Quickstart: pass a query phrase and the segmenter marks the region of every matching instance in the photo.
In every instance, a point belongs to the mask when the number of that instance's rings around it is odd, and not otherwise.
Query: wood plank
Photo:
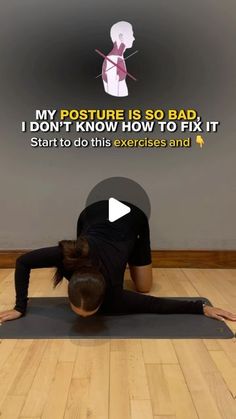
[[[163,364],[164,374],[169,388],[169,392],[171,396],[171,401],[175,412],[176,418],[185,419],[197,419],[198,417],[195,407],[192,400],[191,395],[185,381],[183,374],[179,365],[175,365]]]
[[[215,288],[221,293],[222,293],[222,289],[224,289],[224,295],[227,301],[231,306],[233,309],[236,305],[236,290],[235,281],[233,285],[230,281],[231,276],[227,275],[227,270],[217,270],[211,269],[209,270],[208,271],[208,281],[212,282],[213,283]]]
[[[146,368],[151,399],[152,406],[152,410],[154,415],[175,415],[175,409],[172,403],[170,391],[164,369],[164,364],[146,364]]]
[[[42,268],[40,269],[35,269],[31,270],[30,276],[29,291],[29,296],[34,297],[41,297],[47,295],[47,296],[51,296],[53,289],[53,284],[51,279],[52,277],[51,269],[46,268]]]
[[[8,308],[12,308],[13,303],[14,305],[15,299],[14,282],[14,278],[13,273],[9,273],[1,282],[0,280],[0,311],[2,311],[2,304],[8,306]]]
[[[138,339],[133,339],[131,340],[126,340],[126,348],[127,364],[127,368],[126,373],[128,377],[128,390],[130,399],[137,399],[135,400],[144,399],[150,399],[150,397],[147,378],[145,366],[143,356],[141,341]]]
[[[72,376],[73,366],[73,362],[58,362],[56,369],[55,376],[49,392],[46,404],[42,415],[42,419],[50,419],[54,418],[59,419],[64,419],[64,413],[66,405],[67,399],[70,383]]]
[[[65,341],[61,340],[62,344],[61,351],[58,360],[60,362],[75,362],[78,350],[78,346],[79,340],[73,339],[72,340],[66,339]]]
[[[1,405],[0,410],[0,417],[3,419],[14,419],[18,418],[19,415],[23,405],[25,401],[25,397],[23,396],[14,396],[8,395],[5,399],[4,403]]]
[[[70,384],[68,394],[67,403],[65,409],[64,419],[85,419],[89,418],[90,410],[87,404],[89,397],[90,385],[89,387],[90,382],[90,378],[72,378]]]
[[[77,408],[87,413],[90,419],[108,419],[109,397],[109,368],[110,348],[110,344],[109,340],[98,339],[94,340],[81,340],[78,345],[78,350],[73,372],[73,379],[81,380],[81,385],[87,386],[87,392],[86,388],[83,390],[84,400],[80,397],[77,402],[78,403]],[[74,405],[73,407],[74,411],[76,408]]]
[[[125,353],[126,349],[126,340],[124,339],[111,339],[110,344],[110,350],[113,351],[124,351]]]
[[[0,372],[0,407],[6,397],[11,386],[14,381],[17,374],[26,355],[32,342],[31,340],[27,340],[23,341],[17,341],[14,347],[10,352],[8,356],[2,366]]]
[[[150,363],[161,364],[174,364],[178,363],[178,360],[172,343],[170,339],[150,339],[146,340],[142,339],[141,341],[143,353],[143,358],[145,363],[152,364]]]
[[[235,402],[232,398],[216,366],[206,348],[204,344],[201,340],[193,340],[189,339],[188,341],[180,340],[174,340],[173,342],[186,382],[191,394],[195,407],[200,418],[215,418],[219,419],[223,417],[229,419],[236,417],[236,407]]]
[[[131,418],[134,419],[153,419],[152,408],[150,400],[131,400]]]
[[[129,386],[129,380],[127,372],[128,368],[128,362],[127,355],[125,351],[112,351],[110,354],[110,386],[109,409],[109,419],[121,419],[119,418],[131,419],[130,403]]]
[[[26,396],[30,389],[36,373],[47,345],[47,340],[35,340],[29,347],[28,351],[12,384],[8,394],[16,396]]]
[[[209,351],[209,352],[219,371],[220,371],[223,378],[227,386],[233,397],[234,398],[236,398],[236,367],[233,366],[227,356],[223,351]]]
[[[220,345],[218,340],[216,339],[202,339],[202,340],[208,351],[218,350],[222,350],[221,346]],[[230,340],[231,342],[231,339]]]
[[[10,355],[14,348],[17,342],[16,338],[11,340],[0,340],[0,370],[3,364],[4,364],[6,360]]]
[[[0,284],[2,284],[5,279],[8,278],[9,275],[12,274],[12,269],[10,268],[8,269],[1,269],[0,272]]]
[[[61,348],[61,342],[54,340],[49,340],[47,344],[46,348],[30,389],[27,396],[25,404],[22,410],[21,415],[27,417],[41,416],[47,399],[49,390],[53,379],[54,378],[59,355]]]
[[[224,293],[223,293],[221,288],[220,292],[215,286],[214,282],[214,278],[212,278],[210,270],[197,269],[193,269],[189,270],[185,269],[184,271],[186,275],[198,292],[200,296],[204,296],[210,300],[214,306],[218,306],[227,310],[230,310],[230,305],[227,300]]]
[[[236,338],[232,338],[234,339],[221,340],[223,339],[217,341],[220,347],[219,349],[223,349],[226,354],[230,360],[231,364],[235,367],[236,367]]]
[[[167,279],[169,283],[169,286],[172,291],[172,295],[179,296],[192,296],[198,296],[198,294],[196,290],[186,276],[183,270],[178,268],[173,268],[171,269],[166,269],[162,270],[163,273],[165,277],[165,281]],[[173,293],[174,290],[174,295]]]
[[[178,296],[177,292],[173,289],[173,285],[171,282],[171,278],[172,272],[175,270],[171,269],[155,269],[153,273],[153,285],[151,290],[151,294],[154,295],[162,297],[163,296],[174,296],[172,297]]]
[[[174,415],[157,415],[156,417],[156,415],[152,418],[155,419],[176,419],[176,416]]]

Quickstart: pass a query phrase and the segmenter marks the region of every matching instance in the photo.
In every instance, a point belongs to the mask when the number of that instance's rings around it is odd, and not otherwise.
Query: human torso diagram
[[[102,65],[102,77],[104,89],[107,94],[118,97],[123,97],[128,96],[127,77],[128,76],[134,80],[137,80],[127,70],[126,61],[125,63],[124,53],[127,48],[131,48],[135,39],[132,26],[129,22],[122,21],[118,22],[111,27],[110,34],[111,39],[113,43],[113,47],[107,56],[103,55],[99,50],[95,50],[105,58]]]

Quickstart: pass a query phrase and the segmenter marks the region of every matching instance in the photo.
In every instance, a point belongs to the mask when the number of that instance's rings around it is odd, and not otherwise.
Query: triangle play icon
[[[130,207],[129,207],[118,200],[114,198],[109,198],[109,205],[108,218],[110,222],[113,222],[119,219],[127,214],[131,211]]]

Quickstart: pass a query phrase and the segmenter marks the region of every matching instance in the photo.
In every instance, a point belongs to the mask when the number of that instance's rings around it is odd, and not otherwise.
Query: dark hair
[[[86,238],[80,235],[76,240],[62,240],[58,243],[62,250],[63,256],[63,268],[72,273],[69,283],[68,290],[69,299],[74,306],[82,308],[87,311],[93,311],[100,305],[104,297],[106,284],[103,276],[99,271],[99,261],[92,258],[88,242]],[[58,267],[53,277],[54,288],[63,280],[63,273],[62,268]]]
[[[75,240],[62,240],[57,244],[61,247],[63,256],[62,263],[63,261],[63,268],[69,271],[74,272],[84,268],[92,268],[93,264],[89,253],[89,245],[87,240],[84,236],[80,236]],[[60,267],[58,267],[53,277],[54,288],[62,281],[63,277],[63,273]]]
[[[75,272],[72,276],[69,282],[68,291],[69,300],[74,306],[79,307],[86,311],[92,311],[96,309],[102,302],[104,297],[105,289],[105,281],[103,276],[101,273],[92,271],[90,272]]]

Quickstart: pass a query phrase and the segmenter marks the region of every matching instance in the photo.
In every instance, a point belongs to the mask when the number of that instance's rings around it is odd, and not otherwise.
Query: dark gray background
[[[105,1],[48,1],[14,0],[1,4],[0,23],[1,140],[0,157],[0,188],[1,192],[0,249],[32,248],[40,246],[53,245],[58,239],[74,237],[77,217],[84,206],[88,194],[97,182],[112,176],[125,176],[138,182],[148,193],[152,206],[150,223],[153,249],[234,249],[236,245],[235,228],[236,195],[235,142],[234,126],[235,120],[235,66],[236,2],[229,0],[202,0],[198,1],[180,0],[148,0],[144,2],[130,1],[109,2]],[[32,149],[29,144],[30,134],[20,133],[20,121],[25,120],[34,120],[34,111],[41,108],[56,109],[62,108],[196,108],[205,120],[221,120],[219,133],[204,135],[205,145],[202,150],[195,144],[189,149],[120,150],[116,149]],[[94,78],[100,72],[102,59],[93,51],[96,47],[107,53],[111,47],[109,32],[111,25],[120,20],[126,20],[132,23],[136,39],[133,48],[126,51],[126,56],[138,48],[139,53],[128,61],[128,70],[138,78],[138,82],[128,81],[130,93],[129,98],[112,98],[104,93],[101,81]],[[54,136],[42,133],[41,138]]]

